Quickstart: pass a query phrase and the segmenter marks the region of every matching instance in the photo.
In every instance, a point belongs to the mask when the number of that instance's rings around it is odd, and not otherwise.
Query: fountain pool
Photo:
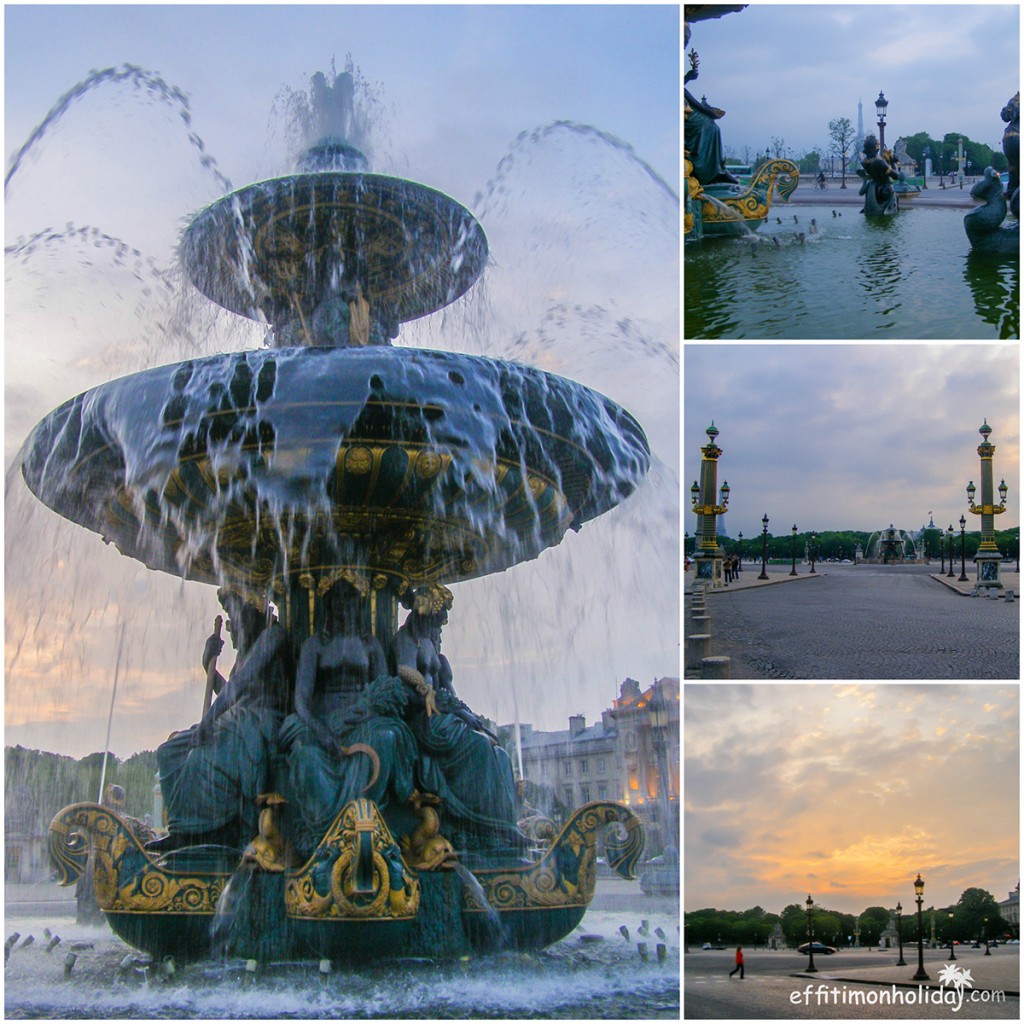
[[[957,338],[982,340],[1019,338],[1019,259],[971,254],[963,230],[963,210],[911,208],[883,221],[866,219],[852,206],[842,206],[833,217],[833,207],[801,204],[797,207],[774,207],[768,222],[755,235],[740,239],[708,239],[686,246],[684,277],[684,336],[688,339],[786,338],[901,339]],[[818,231],[810,234],[811,219],[816,220]]]
[[[273,964],[253,980],[241,959],[178,967],[170,978],[115,937],[106,928],[77,924],[71,919],[8,917],[8,929],[38,939],[29,948],[14,947],[5,975],[5,1013],[8,1018],[79,1018],[86,1006],[90,1017],[126,1019],[250,1019],[254,1018],[443,1019],[679,1019],[679,917],[672,900],[644,898],[634,882],[636,904],[631,910],[590,909],[577,931],[543,952],[529,955],[510,954],[443,963],[431,960],[402,962],[402,983],[397,985],[394,962],[321,976],[317,962]],[[641,918],[648,920],[647,960],[642,959],[637,948]],[[65,957],[79,943],[89,948],[79,949],[70,977],[64,977]],[[61,943],[47,954],[43,927],[61,936]],[[658,960],[656,928],[665,936],[665,959]],[[624,895],[615,895],[607,902],[623,905]],[[629,930],[629,942],[618,931],[623,924]]]

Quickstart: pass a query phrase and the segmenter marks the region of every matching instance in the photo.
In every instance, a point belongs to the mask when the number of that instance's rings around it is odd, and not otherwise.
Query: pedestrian
[[[744,957],[742,949],[742,946],[737,946],[735,958],[736,965],[729,975],[730,979],[738,970],[740,973],[740,979],[744,980],[745,975],[744,966]]]

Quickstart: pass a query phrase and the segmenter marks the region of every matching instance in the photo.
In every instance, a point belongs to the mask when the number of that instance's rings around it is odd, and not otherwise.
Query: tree
[[[865,909],[860,916],[861,930],[861,945],[876,946],[882,933],[888,926],[891,914],[888,909],[878,906],[874,906]]]
[[[1001,935],[1004,929],[999,906],[993,896],[987,891],[977,887],[972,887],[965,890],[954,908],[956,929],[960,939],[980,939],[985,935],[991,938]],[[989,921],[986,927],[985,918]]]
[[[842,117],[831,120],[828,127],[831,144],[831,151],[841,159],[842,177],[841,188],[846,189],[845,176],[850,144],[854,141],[855,135],[854,130],[849,118]]]
[[[784,158],[788,155],[790,148],[786,146],[784,139],[774,136],[770,140],[769,150],[776,159]]]
[[[821,166],[821,155],[817,150],[813,149],[799,160],[798,166],[801,174],[817,174]]]

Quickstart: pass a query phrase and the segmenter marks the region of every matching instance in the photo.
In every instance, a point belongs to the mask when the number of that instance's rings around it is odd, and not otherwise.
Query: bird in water
[[[772,240],[774,244],[777,248],[782,246],[777,236],[772,236]]]
[[[837,217],[837,213],[834,209],[831,211],[832,213],[833,218]]]
[[[798,223],[798,219],[797,215],[794,214],[793,217],[794,223]]]
[[[781,217],[777,217],[776,219],[777,223],[778,224],[782,224]]]

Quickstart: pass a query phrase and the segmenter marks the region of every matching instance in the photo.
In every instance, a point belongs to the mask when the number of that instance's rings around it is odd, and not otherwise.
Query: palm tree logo
[[[946,964],[939,974],[939,981],[942,986],[953,985],[962,1000],[963,988],[973,988],[973,978],[969,969],[962,969],[958,966]]]

